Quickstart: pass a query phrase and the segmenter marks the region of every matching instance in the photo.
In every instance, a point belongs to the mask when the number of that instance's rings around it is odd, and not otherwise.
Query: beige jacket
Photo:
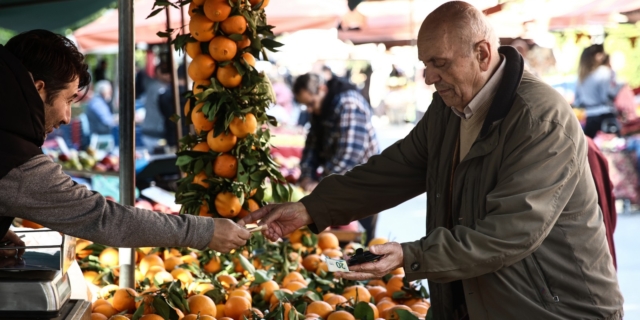
[[[522,59],[512,47],[502,47],[499,51],[507,57],[505,73],[479,136],[453,173],[452,167],[460,120],[436,93],[427,113],[408,136],[343,176],[331,176],[322,181],[312,194],[301,200],[313,218],[316,231],[331,225],[340,225],[392,207],[427,191],[427,235],[418,241],[402,244],[406,276],[411,280],[428,279],[435,319],[461,319],[466,311],[472,319],[621,319],[623,301],[606,241],[602,214],[597,204],[597,195],[587,160],[587,144],[580,126],[570,107],[556,91],[524,71]]]

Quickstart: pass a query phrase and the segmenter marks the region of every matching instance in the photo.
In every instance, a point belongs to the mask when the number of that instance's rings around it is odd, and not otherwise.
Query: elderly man
[[[112,113],[109,104],[112,100],[113,92],[112,86],[110,82],[106,80],[101,80],[96,83],[94,87],[94,95],[88,104],[85,113],[88,120],[90,132],[94,134],[103,134],[101,135],[111,134],[111,129],[117,125],[116,119]]]
[[[523,70],[523,59],[513,47],[498,47],[498,38],[479,10],[464,2],[454,1],[443,4],[424,20],[418,36],[419,59],[426,65],[426,82],[437,89],[426,115],[405,138],[344,175],[326,177],[311,194],[297,203],[267,206],[245,218],[245,222],[262,219],[261,224],[267,225],[266,236],[272,239],[285,235],[302,225],[309,225],[315,231],[363,217],[397,205],[426,191],[428,196],[427,235],[416,242],[390,243],[369,248],[374,253],[384,255],[379,261],[350,268],[355,272],[337,274],[350,280],[379,277],[398,267],[404,267],[408,280],[429,279],[434,319],[620,319],[622,315],[622,298],[605,237],[605,230],[587,160],[587,144],[578,122],[564,99],[551,88]]]

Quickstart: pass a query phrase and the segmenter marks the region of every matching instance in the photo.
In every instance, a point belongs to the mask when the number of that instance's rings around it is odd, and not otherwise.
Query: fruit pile
[[[118,288],[118,250],[79,239],[76,254],[85,278],[98,298],[93,304],[92,319],[198,319],[216,319],[220,320],[269,319],[279,320],[312,319],[337,320],[374,319],[426,319],[429,308],[426,290],[419,284],[405,282],[402,267],[381,279],[359,282],[335,279],[324,261],[326,257],[339,258],[352,253],[362,245],[353,242],[340,249],[336,236],[326,231],[316,236],[307,229],[300,229],[281,242],[268,242],[259,234],[253,236],[251,250],[244,248],[230,254],[203,252],[186,248],[139,248],[136,252],[136,289]],[[385,239],[375,238],[368,245],[385,243]]]
[[[89,147],[85,150],[79,151],[71,149],[68,153],[56,152],[51,151],[46,154],[58,163],[66,170],[81,170],[99,172],[115,171],[115,172],[119,171],[119,157],[114,155],[106,155],[100,161],[96,157],[95,151]]]

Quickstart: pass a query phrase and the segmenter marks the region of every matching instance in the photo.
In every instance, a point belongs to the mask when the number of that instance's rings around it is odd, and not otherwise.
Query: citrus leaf
[[[267,273],[265,270],[257,270],[254,274],[255,280],[252,282],[255,284],[261,284],[271,280],[271,278]]]
[[[151,12],[146,18],[147,19],[152,17],[156,15],[160,12],[164,10],[164,7],[160,8],[159,8]]]
[[[374,317],[374,312],[370,305],[366,302],[360,302],[356,304],[354,311],[354,315],[356,319],[367,320],[375,320]]]
[[[256,270],[252,263],[245,257],[241,254],[238,255],[239,259],[239,260],[243,268],[252,275],[256,273]]]
[[[231,35],[226,36],[230,39],[237,42],[237,41],[241,41],[242,39],[242,35],[240,34],[229,34]]]
[[[153,306],[155,309],[157,314],[161,316],[165,319],[169,318],[170,316],[170,308],[166,301],[160,296],[156,296],[153,301]]]
[[[407,310],[401,309],[396,309],[392,311],[389,312],[396,312],[397,315],[399,320],[418,320],[418,316],[417,318],[414,314]]]
[[[145,302],[143,301],[140,306],[139,306],[135,312],[132,317],[132,320],[137,320],[141,318],[144,314],[145,306]],[[139,297],[142,298],[144,297]]]
[[[434,317],[433,314],[432,310],[433,309],[429,308],[425,318],[425,320],[433,320]]]

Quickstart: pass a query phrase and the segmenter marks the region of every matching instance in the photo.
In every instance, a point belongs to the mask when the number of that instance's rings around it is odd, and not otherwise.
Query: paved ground
[[[640,214],[626,214],[619,216],[615,237],[615,242],[617,254],[620,285],[625,299],[625,319],[640,319]],[[426,195],[423,194],[396,207],[381,213],[379,217],[376,231],[377,235],[396,241],[404,242],[417,240],[425,235],[426,207]],[[384,126],[378,128],[378,132],[385,132],[378,135],[382,146],[386,147],[405,136],[411,128],[410,126]]]

